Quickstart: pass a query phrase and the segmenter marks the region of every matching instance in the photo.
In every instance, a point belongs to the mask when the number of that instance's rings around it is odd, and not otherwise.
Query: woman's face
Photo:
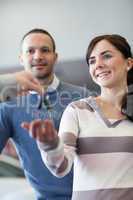
[[[125,59],[121,52],[114,47],[111,43],[106,40],[100,40],[95,46],[90,56],[89,61],[89,68],[91,76],[94,82],[96,82],[99,86],[104,87],[110,88],[118,86],[122,84],[126,84],[127,78],[127,72],[129,69],[129,64],[128,59]]]

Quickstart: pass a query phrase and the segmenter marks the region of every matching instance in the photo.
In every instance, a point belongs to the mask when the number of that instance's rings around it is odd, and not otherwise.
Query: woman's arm
[[[71,107],[66,109],[63,115],[61,122],[59,136],[58,135],[51,120],[35,120],[30,123],[24,122],[22,125],[22,127],[27,129],[32,137],[34,137],[37,141],[38,146],[40,150],[43,161],[45,164],[54,175],[58,177],[62,177],[66,175],[66,174],[70,172],[73,162],[76,149],[76,140],[77,138],[74,132],[78,133],[78,126],[77,121],[71,109]]]

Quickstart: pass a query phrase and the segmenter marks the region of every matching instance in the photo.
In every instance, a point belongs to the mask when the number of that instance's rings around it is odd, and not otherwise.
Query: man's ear
[[[55,64],[57,62],[58,58],[58,53],[55,52]]]
[[[128,58],[127,61],[127,71],[129,71],[132,67],[133,69],[133,58]]]
[[[19,55],[19,59],[20,65],[24,66],[23,65],[23,59],[22,54]]]

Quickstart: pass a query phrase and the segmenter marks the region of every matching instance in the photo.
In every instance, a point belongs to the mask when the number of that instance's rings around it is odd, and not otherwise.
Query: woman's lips
[[[99,78],[107,76],[112,73],[110,72],[112,71],[105,71],[103,72],[98,73],[97,72],[96,77],[101,77]]]

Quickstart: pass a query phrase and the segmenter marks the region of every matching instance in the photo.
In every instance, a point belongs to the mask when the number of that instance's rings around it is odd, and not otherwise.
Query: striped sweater
[[[71,103],[66,109],[62,117],[59,134],[60,136],[60,141],[56,149],[47,151],[41,150],[41,153],[43,160],[52,173],[58,177],[62,177],[66,175],[70,170],[74,160],[74,171],[73,194],[72,200],[133,200],[133,123],[127,120],[116,120],[107,119],[103,114],[93,98],[91,96],[90,98],[81,100],[76,103]]]

